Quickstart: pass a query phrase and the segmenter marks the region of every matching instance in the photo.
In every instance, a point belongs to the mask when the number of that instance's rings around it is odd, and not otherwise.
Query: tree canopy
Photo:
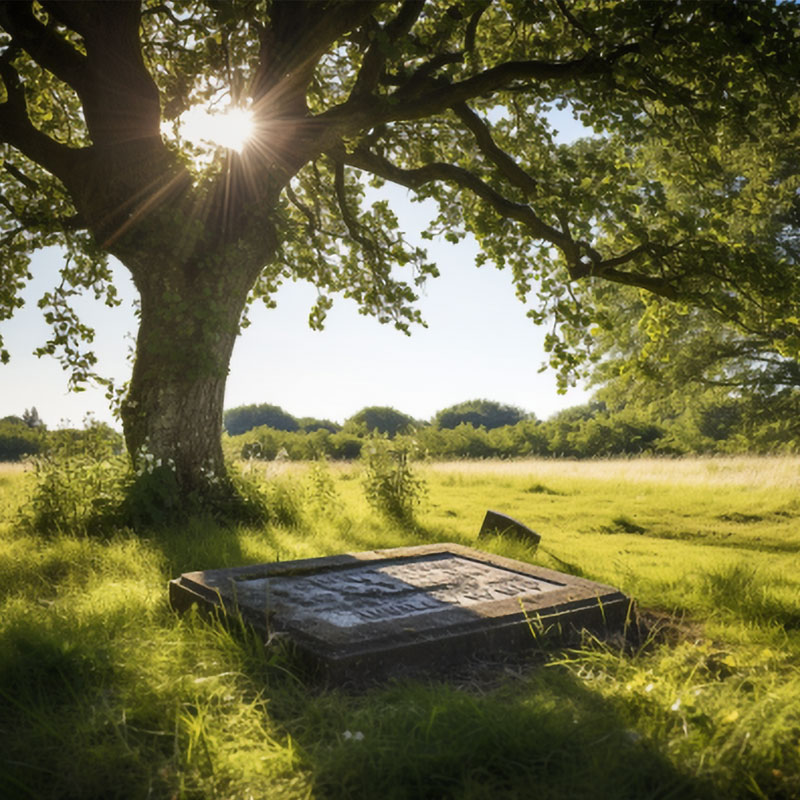
[[[0,461],[16,461],[26,456],[38,454],[42,447],[42,428],[29,426],[21,417],[13,416],[8,416],[0,419]]]
[[[223,417],[224,428],[229,435],[239,435],[259,426],[265,425],[277,430],[292,431],[299,430],[300,424],[296,418],[278,406],[267,404],[253,404],[225,410]]]
[[[346,420],[344,430],[362,428],[370,433],[375,432],[393,437],[400,433],[405,433],[412,429],[415,423],[413,418],[391,407],[377,406],[370,406],[362,409]]]
[[[593,372],[595,383],[614,383],[619,394],[632,398],[677,392],[685,395],[715,387],[728,392],[754,392],[767,395],[787,389],[800,390],[800,363],[773,351],[763,336],[740,330],[704,309],[673,305],[650,309],[641,297],[629,297],[624,302],[604,300],[606,323],[595,330],[595,352],[603,357]]]
[[[319,289],[309,323],[320,327],[336,293],[350,296],[367,313],[404,330],[421,319],[414,303],[420,285],[437,271],[422,249],[409,244],[387,202],[365,203],[366,183],[394,182],[435,203],[427,237],[477,238],[480,258],[508,271],[520,298],[536,303],[529,316],[551,326],[546,345],[565,382],[593,353],[595,330],[609,325],[610,314],[597,299],[598,286],[631,286],[655,326],[663,308],[698,309],[763,343],[763,350],[796,360],[800,351],[798,246],[799,200],[800,10],[795,4],[669,1],[605,3],[598,0],[341,2],[294,0],[67,2],[0,2],[0,140],[3,144],[0,197],[0,319],[19,308],[33,250],[58,243],[66,253],[58,283],[40,302],[53,332],[41,351],[59,354],[77,385],[93,373],[92,332],[75,314],[70,300],[81,290],[116,303],[106,258],[110,253],[128,267],[140,296],[140,323],[133,373],[120,405],[127,445],[133,457],[147,450],[175,467],[179,485],[191,489],[224,469],[219,441],[225,382],[232,347],[248,303],[260,298],[269,305],[276,288],[287,279],[308,279]],[[213,104],[248,106],[256,129],[241,154],[225,150],[200,165],[197,149],[180,137],[177,119],[189,107]],[[550,119],[552,108],[568,109],[596,134],[570,145],[558,144]]]
[[[437,412],[433,421],[438,427],[446,429],[454,428],[460,424],[469,424],[475,427],[484,427],[488,430],[508,425],[514,425],[530,416],[521,409],[505,404],[483,399],[477,399],[459,403]]]
[[[301,429],[309,433],[320,430],[326,430],[331,433],[335,433],[341,430],[342,426],[335,422],[328,419],[322,419],[310,417],[303,417],[298,420]]]

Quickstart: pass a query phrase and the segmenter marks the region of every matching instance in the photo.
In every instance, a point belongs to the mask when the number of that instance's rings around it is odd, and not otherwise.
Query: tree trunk
[[[147,281],[137,280],[141,301],[141,314],[134,366],[129,391],[122,408],[123,427],[127,447],[135,468],[152,470],[156,465],[173,469],[181,496],[192,494],[200,498],[225,487],[226,477],[221,441],[224,394],[230,359],[250,284],[250,274],[239,265],[228,270],[190,268],[148,271]]]

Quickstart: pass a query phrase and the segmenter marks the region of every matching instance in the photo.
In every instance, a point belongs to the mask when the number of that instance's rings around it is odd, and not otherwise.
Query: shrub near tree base
[[[121,522],[121,514],[125,499],[124,486],[130,475],[130,468],[126,459],[119,455],[119,436],[105,424],[90,420],[83,430],[68,429],[51,432],[47,452],[34,461],[35,487],[26,511],[26,521],[31,528],[45,534],[64,533],[91,534],[106,530]]]
[[[123,528],[142,530],[184,522],[191,517],[209,517],[220,523],[264,523],[274,521],[287,525],[294,524],[298,518],[297,501],[279,485],[264,486],[248,478],[231,465],[223,476],[207,469],[205,489],[186,496],[180,492],[173,466],[144,451],[138,453],[133,468],[120,451],[119,436],[105,424],[91,421],[84,430],[67,429],[49,433],[49,450],[34,460],[34,490],[21,518],[26,527],[44,535],[62,534],[104,536]]]

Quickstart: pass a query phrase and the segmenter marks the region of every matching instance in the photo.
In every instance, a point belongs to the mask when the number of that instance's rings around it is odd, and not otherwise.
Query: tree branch
[[[40,0],[43,8],[54,18],[67,27],[84,37],[89,33],[92,16],[93,6],[97,7],[97,3],[87,2],[83,0],[44,0]],[[131,0],[115,0],[120,7],[126,4],[130,5]]]
[[[270,7],[269,21],[258,27],[260,43],[259,63],[252,84],[253,99],[256,103],[270,94],[270,105],[283,104],[296,112],[305,110],[305,90],[317,64],[333,42],[360,24],[379,6],[380,2],[314,2],[310,0],[274,0]]]
[[[25,50],[37,63],[70,86],[80,94],[85,85],[85,74],[86,58],[68,42],[40,22],[33,14],[29,3],[21,2],[3,2],[0,6],[0,24],[12,38],[14,44]]]
[[[337,200],[343,219],[351,237],[363,247],[367,251],[374,249],[374,243],[361,233],[358,221],[353,217],[348,206],[345,188],[344,165],[342,162],[337,160],[335,163],[334,186]]]
[[[3,168],[27,188],[33,192],[38,192],[40,188],[39,184],[34,180],[30,178],[26,175],[13,164],[7,160],[3,162]]]
[[[539,61],[509,61],[486,70],[467,79],[449,84],[438,84],[427,92],[416,92],[417,87],[429,86],[428,77],[435,64],[452,62],[463,58],[462,54],[442,54],[423,66],[388,99],[371,96],[348,101],[319,115],[315,120],[331,125],[331,130],[345,136],[386,122],[421,119],[435,115],[478,96],[488,96],[499,90],[509,90],[517,80],[532,80],[540,82],[561,81],[595,77],[608,73],[616,61],[628,54],[638,52],[640,45],[633,43],[618,48],[606,56],[590,54],[580,58],[561,62]]]
[[[483,14],[490,5],[490,2],[484,2],[471,16],[465,32],[464,49],[466,53],[472,52],[474,49],[477,30],[480,19]]]
[[[557,229],[549,225],[539,218],[530,206],[509,200],[466,169],[441,162],[436,162],[412,169],[402,169],[377,154],[358,148],[352,152],[347,152],[342,146],[330,152],[334,159],[366,171],[415,190],[432,181],[445,181],[469,190],[483,200],[501,216],[520,222],[528,228],[535,237],[552,243],[574,259],[579,255],[576,244]]]
[[[379,82],[385,66],[387,44],[407,34],[418,18],[425,4],[419,0],[406,0],[401,7],[397,15],[382,27],[376,26],[372,32],[372,41],[364,56],[354,87],[351,93],[351,97],[360,97],[369,94],[374,91]]]
[[[474,136],[479,148],[495,165],[511,184],[520,189],[526,198],[535,193],[537,189],[537,182],[515,162],[512,158],[496,144],[487,125],[481,120],[479,116],[464,103],[460,103],[453,107],[454,112]]]
[[[412,169],[402,169],[382,157],[361,148],[349,153],[341,146],[329,154],[335,159],[416,191],[426,183],[438,180],[454,184],[470,191],[485,202],[501,216],[522,223],[534,237],[548,242],[559,248],[567,259],[568,269],[571,279],[598,277],[614,282],[642,288],[669,299],[677,299],[678,294],[673,285],[664,279],[635,272],[623,272],[612,266],[634,257],[633,252],[606,262],[594,260],[587,263],[581,259],[581,253],[587,246],[571,239],[568,235],[546,223],[538,217],[530,206],[509,200],[466,169],[445,163],[437,162]],[[600,257],[590,248],[590,256]]]
[[[318,229],[318,221],[311,210],[298,198],[289,184],[286,184],[285,191],[290,202],[305,216],[308,221],[308,232],[311,233]]]
[[[463,62],[465,54],[474,51],[476,33],[480,18],[491,3],[486,2],[476,11],[471,16],[465,32],[465,42],[463,51],[439,53],[431,57],[428,61],[421,65],[407,78],[398,75],[388,78],[384,83],[402,87],[395,95],[395,99],[402,95],[414,95],[418,89],[425,85],[426,80],[442,67],[451,64]]]
[[[161,118],[159,92],[144,63],[140,38],[141,3],[136,0],[116,0],[112,2],[95,2],[46,0],[44,7],[55,19],[82,36],[87,56],[81,56],[81,69],[77,79],[69,83],[79,95],[88,129],[93,142],[100,146],[158,137]],[[63,77],[37,52],[28,50],[36,60],[59,77]]]
[[[49,171],[65,183],[73,168],[78,165],[82,151],[70,148],[55,141],[37,129],[31,122],[27,112],[27,105],[24,90],[18,74],[8,61],[3,58],[0,62],[0,76],[6,88],[7,100],[0,105],[0,140],[6,142],[23,154]]]
[[[49,216],[44,217],[31,214],[22,214],[18,213],[11,202],[6,198],[4,194],[0,193],[0,203],[9,213],[10,217],[19,222],[24,229],[31,230],[44,227],[45,228],[49,227],[52,222],[56,222],[63,231],[71,231],[78,230],[85,227],[81,216],[77,214],[61,218]]]
[[[419,90],[426,85],[431,85],[430,79],[433,74],[444,66],[451,64],[460,63],[464,60],[462,51],[451,53],[441,53],[434,56],[428,61],[421,65],[405,80],[398,76],[389,82],[400,87],[394,95],[394,100],[409,96],[415,96]]]
[[[644,289],[652,293],[670,300],[675,300],[679,298],[679,293],[671,283],[665,279],[636,272],[624,272],[613,268],[605,267],[602,262],[598,265],[593,264],[587,267],[586,271],[579,272],[569,268],[570,276],[574,279],[591,276],[617,283]]]
[[[589,30],[582,25],[570,11],[562,0],[555,0],[561,14],[569,23],[574,28],[586,37],[597,41],[597,34],[593,31]]]
[[[486,95],[507,87],[517,80],[560,81],[599,76],[610,71],[614,62],[624,55],[638,51],[638,44],[622,46],[605,58],[592,53],[579,59],[560,62],[532,61],[509,61],[459,82],[444,86],[439,86],[415,100],[413,109],[400,108],[402,116],[396,116],[391,119],[417,119],[434,114],[443,109],[465,102],[474,97]]]
[[[578,280],[589,277],[596,277],[622,284],[642,288],[667,299],[674,300],[678,298],[679,294],[674,285],[662,277],[652,276],[637,272],[621,271],[616,268],[648,253],[656,264],[661,258],[675,251],[682,243],[681,241],[671,246],[657,249],[649,243],[642,244],[624,254],[604,260],[597,251],[581,242],[582,246],[589,250],[590,263],[582,261],[568,266],[571,279]]]
[[[26,230],[25,225],[21,225],[8,231],[7,231],[3,237],[0,241],[0,247],[4,247],[10,244],[18,234]]]

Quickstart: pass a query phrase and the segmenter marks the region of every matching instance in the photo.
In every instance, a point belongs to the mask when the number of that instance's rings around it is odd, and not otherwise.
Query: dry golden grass
[[[800,487],[800,456],[747,456],[725,457],[716,456],[705,458],[646,458],[575,460],[553,459],[536,459],[505,461],[499,460],[469,460],[453,462],[438,462],[427,465],[425,469],[436,472],[482,475],[502,475],[523,477],[534,473],[539,479],[548,477],[605,480],[620,480],[628,482],[703,485],[777,486],[785,488]]]
[[[302,477],[315,461],[297,461],[283,460],[263,461],[256,459],[236,460],[236,465],[243,474],[258,478],[269,480],[287,477]],[[359,467],[356,461],[337,461],[331,460],[326,462],[327,467],[334,476],[351,472]]]
[[[654,483],[687,484],[693,486],[726,486],[800,488],[800,457],[793,455],[780,456],[720,456],[676,458],[658,457],[595,459],[584,460],[539,458],[518,460],[485,459],[433,462],[418,466],[424,471],[448,474],[519,477],[534,476],[538,479],[557,478],[620,481],[635,483]],[[245,473],[268,479],[303,475],[311,462],[269,461],[238,461],[240,469]],[[351,472],[358,466],[353,462],[328,461],[328,467],[335,476]],[[0,475],[4,465],[0,464]]]
[[[8,475],[14,475],[22,473],[32,468],[29,462],[4,462],[0,461],[0,477]]]

